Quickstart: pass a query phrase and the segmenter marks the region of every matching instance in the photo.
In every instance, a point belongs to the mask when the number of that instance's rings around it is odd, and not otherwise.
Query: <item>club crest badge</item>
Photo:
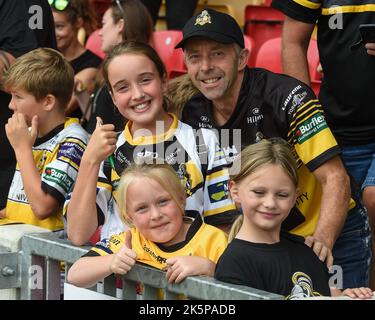
[[[207,10],[203,10],[197,17],[195,23],[196,26],[197,24],[202,26],[208,23],[211,24],[211,17],[208,12]]]

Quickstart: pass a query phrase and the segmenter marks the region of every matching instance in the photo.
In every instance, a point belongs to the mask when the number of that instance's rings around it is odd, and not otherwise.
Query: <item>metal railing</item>
[[[20,288],[20,299],[33,300],[56,300],[61,299],[62,292],[61,279],[62,261],[65,266],[65,275],[73,263],[88,251],[89,247],[79,247],[72,245],[69,241],[56,238],[52,233],[24,235],[22,239],[22,250],[17,253],[10,253],[0,249],[0,289],[11,288]],[[141,299],[151,300],[160,298],[160,292],[162,292],[163,299],[168,300],[178,299],[182,295],[189,299],[216,300],[281,300],[282,296],[243,286],[233,285],[218,281],[210,277],[195,276],[189,277],[179,284],[171,284],[166,281],[165,272],[137,263],[122,279],[123,283],[122,290],[122,299],[133,300],[140,298],[136,288],[140,282],[142,289]],[[103,279],[102,290],[105,295],[116,297],[117,288],[115,275]],[[89,290],[98,290],[97,285]]]

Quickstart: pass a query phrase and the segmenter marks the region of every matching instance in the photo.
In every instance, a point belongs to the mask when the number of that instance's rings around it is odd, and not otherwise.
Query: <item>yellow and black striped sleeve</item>
[[[322,6],[322,0],[272,0],[272,7],[276,8],[282,12],[286,15],[294,19],[299,21],[314,24],[321,14]]]
[[[293,146],[300,160],[308,167],[310,171],[313,171],[328,160],[340,153],[340,149],[332,133],[327,124],[322,107],[317,99],[311,99],[298,107],[292,117],[288,134],[288,140]]]

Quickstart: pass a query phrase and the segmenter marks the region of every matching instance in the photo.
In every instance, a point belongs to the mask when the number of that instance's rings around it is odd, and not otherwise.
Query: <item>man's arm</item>
[[[312,32],[314,28],[314,24],[305,23],[286,16],[283,28],[282,39],[282,53],[283,69],[284,73],[294,77],[307,84],[310,85],[310,80],[308,63],[307,58],[307,52]]]
[[[346,218],[349,206],[350,196],[350,181],[348,176],[339,156],[336,156],[329,160],[315,170],[313,172],[321,184],[322,188],[322,195],[320,215],[313,237],[317,240],[324,243],[328,248],[332,250],[333,246],[341,231]],[[319,256],[319,249],[314,244],[313,248],[315,253]]]

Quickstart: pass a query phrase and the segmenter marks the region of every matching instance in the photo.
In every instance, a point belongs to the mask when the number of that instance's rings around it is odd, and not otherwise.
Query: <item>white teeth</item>
[[[147,107],[147,103],[144,103],[136,106],[134,106],[134,109],[139,111],[145,109]]]
[[[204,83],[210,84],[215,82],[219,80],[219,78],[213,78],[209,79],[203,80]]]

